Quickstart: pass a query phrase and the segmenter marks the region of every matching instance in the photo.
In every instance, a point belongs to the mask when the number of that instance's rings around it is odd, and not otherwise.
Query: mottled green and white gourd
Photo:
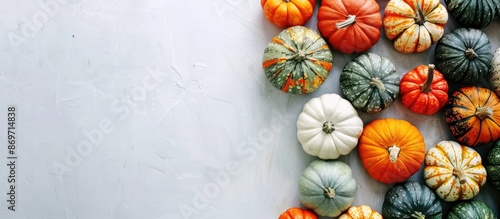
[[[484,202],[476,200],[472,200],[470,201],[460,202],[453,205],[449,211],[446,219],[497,219],[493,212]]]
[[[420,183],[413,181],[404,181],[406,182],[396,184],[386,192],[382,208],[382,214],[384,219],[408,219],[412,218],[423,219],[442,219],[442,206],[440,202],[436,197],[432,190]]]
[[[492,87],[494,92],[499,96],[500,96],[500,48],[498,48],[494,53],[492,61],[492,64],[490,72],[490,83]]]
[[[444,35],[438,42],[435,49],[435,68],[443,74],[448,81],[462,84],[475,85],[482,78],[487,75],[490,70],[492,59],[492,49],[491,44],[487,35],[479,29],[469,28],[458,28]]]
[[[483,28],[489,25],[495,18],[498,12],[498,6],[500,2],[499,0],[445,0],[447,8],[450,13],[461,27],[467,27],[479,29]]]
[[[340,77],[341,92],[353,105],[357,109],[370,114],[375,114],[389,107],[399,95],[399,89],[400,77],[397,73],[394,65],[389,59],[373,53],[366,53],[361,55],[360,55],[345,65]]]
[[[281,90],[286,93],[297,94],[304,94],[313,92],[318,89],[327,78],[333,65],[333,56],[325,40],[315,31],[306,27],[300,26],[294,26],[284,30],[272,39],[265,50],[263,55],[262,64],[266,77],[274,87]]]
[[[500,190],[500,140],[497,141],[497,142],[493,144],[492,148],[489,151],[487,155],[487,163],[485,166],[487,173],[487,182],[491,184],[495,188],[499,190]]]

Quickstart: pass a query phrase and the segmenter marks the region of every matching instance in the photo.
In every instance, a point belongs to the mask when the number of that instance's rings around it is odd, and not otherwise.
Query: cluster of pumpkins
[[[443,218],[497,218],[485,203],[473,199],[488,180],[496,189],[500,188],[500,48],[493,52],[488,36],[480,30],[487,26],[500,15],[500,0],[445,0],[446,6],[438,0],[389,0],[382,16],[378,3],[374,0],[322,0],[317,16],[319,33],[302,25],[312,17],[315,7],[315,0],[260,0],[265,18],[284,30],[273,38],[264,51],[262,65],[266,76],[272,86],[286,93],[295,94],[306,94],[316,91],[328,77],[333,65],[332,49],[345,54],[360,54],[345,65],[339,77],[341,94],[329,93],[311,99],[305,104],[297,122],[297,137],[305,152],[319,158],[308,165],[299,180],[300,199],[305,208],[291,208],[281,214],[279,219],[315,219],[317,215],[344,219],[355,218]],[[422,133],[408,121],[393,118],[377,119],[365,125],[359,116],[358,111],[369,114],[375,114],[389,107],[397,98],[401,98],[401,103],[415,114],[432,115],[442,110],[450,131],[457,141],[444,140],[427,150]],[[357,185],[350,167],[337,159],[342,155],[347,155],[356,147],[365,170],[373,179],[386,184],[395,184],[386,193],[381,213],[365,205],[352,206]],[[394,64],[389,59],[367,51],[379,41],[382,27],[398,52],[405,53],[423,52],[435,45],[434,58],[436,63],[420,65],[400,77]],[[493,143],[485,165],[474,147]],[[444,28],[448,20],[449,12],[461,26],[446,34]],[[424,184],[407,180],[423,167]],[[456,203],[445,216],[440,200]],[[478,82],[487,76],[492,88],[479,86]],[[454,83],[460,87],[449,93],[449,83]]]

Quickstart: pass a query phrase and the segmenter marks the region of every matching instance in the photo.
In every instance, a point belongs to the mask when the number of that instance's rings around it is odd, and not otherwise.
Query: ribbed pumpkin
[[[359,140],[358,149],[362,164],[370,176],[383,183],[390,183],[403,182],[419,170],[424,160],[425,152],[426,148],[423,137],[417,128],[405,120],[388,118],[384,119],[377,119],[371,122],[366,125]]]
[[[366,205],[361,205],[359,206],[351,206],[345,213],[341,215],[338,219],[382,219],[382,215],[370,207]]]
[[[496,189],[500,190],[500,140],[498,140],[489,151],[487,155],[487,163],[485,167],[486,167],[487,175],[487,182],[488,182],[493,185]]]
[[[318,89],[328,76],[333,64],[333,56],[327,44],[318,33],[311,29],[301,26],[295,26],[286,29],[272,39],[265,50],[262,61],[262,65],[267,78],[274,87],[288,93],[299,94],[311,93]]]
[[[383,21],[386,38],[394,41],[394,48],[398,51],[404,53],[422,52],[427,50],[443,36],[444,32],[444,27],[448,20],[448,13],[445,7],[441,4],[439,0],[428,0],[424,1],[410,0],[390,0],[387,5],[384,11],[385,16]]]
[[[450,202],[461,200],[468,200],[476,196],[479,192],[481,187],[485,184],[487,175],[486,170],[482,164],[481,156],[473,149],[453,141],[441,141],[435,146],[429,149],[425,156],[424,179],[426,184],[431,188],[435,190],[437,195],[444,200]]]
[[[492,64],[490,72],[490,83],[492,87],[494,92],[499,96],[500,96],[500,48],[498,48],[494,53],[492,60]]]
[[[438,199],[436,198],[434,193],[426,186],[414,181],[407,181],[402,183],[398,183],[388,190],[385,195],[382,207],[382,214],[385,219],[407,219],[411,218],[426,219],[442,219],[442,206]]]
[[[297,207],[293,207],[288,209],[280,215],[278,219],[318,219],[318,217],[313,212],[306,209],[302,209]]]
[[[315,160],[307,166],[299,180],[299,187],[300,199],[303,205],[309,209],[313,210],[318,216],[336,217],[340,215],[343,211],[348,209],[352,204],[354,200],[354,196],[356,192],[357,184],[353,177],[352,172],[349,166],[341,161],[335,160]]]
[[[420,114],[431,115],[435,113],[445,105],[448,99],[448,84],[443,75],[439,71],[435,70],[433,63],[428,65],[421,65],[406,73],[402,78],[400,84],[400,93],[402,104],[413,112]]]
[[[435,61],[436,69],[442,73],[448,81],[463,84],[475,84],[488,73],[491,66],[492,58],[492,49],[491,44],[486,34],[480,30],[469,28],[458,28],[444,35],[438,42],[435,49]]]
[[[400,79],[399,75],[396,71],[395,66],[389,59],[373,53],[366,53],[356,57],[345,65],[339,79],[340,83],[341,91],[345,98],[351,102],[355,108],[369,114],[375,114],[389,107],[399,95],[399,85]]]
[[[464,86],[453,92],[444,108],[445,116],[445,120],[452,134],[461,143],[473,147],[495,141],[500,139],[500,98],[489,89],[475,86]]]
[[[472,200],[470,201],[466,201],[457,203],[452,206],[448,212],[447,219],[497,219],[491,208],[488,207],[484,202],[476,200]]]
[[[303,110],[299,115],[297,122],[297,137],[305,152],[313,156],[317,156],[322,159],[336,159],[341,155],[345,155],[351,152],[356,146],[359,138],[363,129],[363,122],[355,109],[349,102],[338,95],[333,94],[324,94],[319,97],[310,99],[304,106]]]
[[[448,10],[455,19],[460,26],[481,29],[489,25],[495,18],[497,11],[497,7],[500,2],[496,0],[445,0]]]
[[[318,15],[318,29],[323,37],[328,40],[334,49],[346,54],[359,53],[365,52],[378,42],[380,37],[380,30],[382,27],[382,17],[378,3],[374,0],[322,0]]]
[[[265,18],[277,26],[283,28],[299,25],[303,25],[310,19],[313,14],[315,6],[315,0],[261,0],[261,6],[263,10]]]

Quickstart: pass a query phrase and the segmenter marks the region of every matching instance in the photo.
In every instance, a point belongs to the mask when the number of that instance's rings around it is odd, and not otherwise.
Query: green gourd
[[[408,219],[412,218],[425,219],[442,219],[442,207],[432,190],[420,183],[413,181],[408,181],[396,184],[386,192],[382,208],[382,214],[384,219]]]
[[[360,55],[349,62],[345,65],[339,79],[340,83],[341,91],[345,98],[351,102],[355,108],[369,114],[375,114],[389,107],[399,95],[399,90],[400,76],[396,71],[395,66],[389,59],[373,53],[366,53]]]
[[[464,27],[468,27],[480,29],[487,26],[495,19],[496,15],[498,9],[497,8],[500,2],[497,0],[445,0],[447,8],[450,13],[455,19],[460,26]]]
[[[476,200],[472,200],[470,201],[460,202],[456,204],[453,205],[450,209],[447,216],[447,219],[496,219],[496,217],[491,209],[483,202]]]
[[[299,180],[299,186],[300,200],[304,206],[312,210],[319,216],[336,217],[346,210],[352,205],[356,191],[357,184],[348,165],[341,161],[335,160],[315,160],[307,166]]]
[[[486,159],[487,157],[487,163],[485,166],[487,173],[487,182],[493,185],[496,189],[500,190],[500,140],[498,140],[492,147],[488,153]]]
[[[466,84],[470,85],[475,84],[482,78],[489,73],[492,61],[492,46],[486,34],[479,29],[467,28],[458,28],[444,35],[438,42],[435,49],[435,68],[442,73],[449,82],[453,82],[461,84]]]

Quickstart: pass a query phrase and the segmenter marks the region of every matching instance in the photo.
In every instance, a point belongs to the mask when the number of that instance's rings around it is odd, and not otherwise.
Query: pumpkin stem
[[[431,90],[432,83],[434,75],[434,67],[436,67],[432,64],[429,64],[428,67],[428,72],[426,80],[423,84],[420,85],[420,89],[422,93],[429,93]]]
[[[336,195],[335,190],[333,188],[329,187],[325,189],[324,190],[324,196],[327,198],[333,199]]]
[[[391,146],[387,148],[388,153],[389,151],[389,156],[390,162],[394,163],[397,162],[397,159],[399,155],[401,149],[395,145],[393,146]]]
[[[493,113],[492,109],[488,107],[478,107],[475,114],[480,120],[484,120],[485,118],[489,117],[494,114]]]
[[[372,87],[376,87],[377,88],[381,91],[384,92],[386,89],[384,85],[380,79],[381,78],[372,78],[370,82],[370,84]]]
[[[329,121],[326,121],[323,125],[322,130],[326,133],[330,134],[331,133],[335,130],[335,126],[333,122]]]
[[[355,23],[356,21],[356,16],[354,15],[348,15],[346,19],[347,20],[341,21],[343,22],[338,22],[335,24],[337,29],[341,29],[349,26]]]
[[[413,212],[411,215],[412,218],[419,219],[425,219],[425,215],[420,212],[416,211],[417,212]]]
[[[457,176],[459,179],[459,183],[462,184],[466,183],[465,173],[462,170],[455,168],[453,170],[453,175]]]
[[[417,17],[415,19],[415,23],[417,23],[419,25],[423,25],[426,21],[424,14],[421,7],[419,3],[417,3]]]
[[[474,59],[478,56],[477,55],[474,50],[473,48],[468,48],[465,52],[466,57],[469,59]]]
[[[302,50],[299,50],[298,53],[295,54],[294,58],[297,62],[301,62],[301,61],[305,60],[306,56],[306,52]]]

